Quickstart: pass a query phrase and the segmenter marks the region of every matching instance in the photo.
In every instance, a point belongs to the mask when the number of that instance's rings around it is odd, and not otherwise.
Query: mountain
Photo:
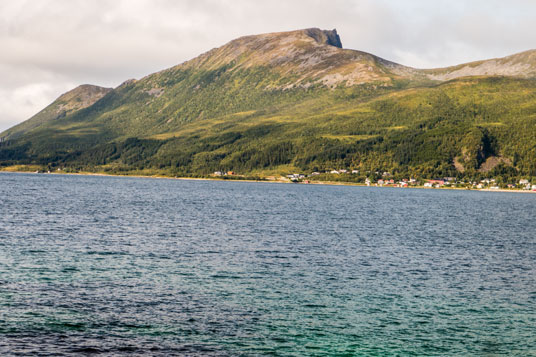
[[[86,84],[78,87],[70,91],[63,94],[47,107],[29,119],[9,129],[0,135],[12,139],[16,138],[33,129],[57,119],[62,118],[74,112],[92,105],[113,89],[105,88],[93,85]]]
[[[64,95],[31,119],[1,134],[0,165],[35,164],[72,170],[124,173],[159,173],[167,175],[203,176],[217,170],[231,170],[248,175],[278,175],[291,172],[354,168],[370,173],[388,171],[401,176],[433,177],[446,175],[473,178],[486,175],[501,177],[536,176],[536,69],[535,50],[507,57],[439,69],[417,69],[401,65],[364,52],[345,49],[336,30],[305,29],[296,31],[241,37],[184,63],[137,80],[128,80],[113,90],[91,86],[82,86]]]
[[[389,82],[400,74],[410,69],[364,52],[343,49],[340,38],[336,30],[329,31],[312,28],[304,30],[243,37],[230,42],[226,45],[208,52],[178,67],[186,68],[212,70],[226,66],[231,70],[235,70],[259,67],[266,67],[285,78],[284,84],[278,88],[287,89],[297,85],[306,88],[315,84],[320,84],[331,87],[342,84],[349,86],[376,81],[383,82]]]

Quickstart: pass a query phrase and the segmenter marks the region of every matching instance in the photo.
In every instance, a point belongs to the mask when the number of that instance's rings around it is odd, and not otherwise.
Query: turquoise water
[[[70,355],[91,354],[120,355],[363,355],[490,356],[505,355],[536,356],[536,195],[480,192],[226,182],[0,173],[0,354]]]

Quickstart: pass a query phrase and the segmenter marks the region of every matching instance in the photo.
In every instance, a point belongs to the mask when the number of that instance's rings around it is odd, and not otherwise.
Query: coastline
[[[360,183],[337,181],[322,181],[296,182],[292,182],[284,179],[283,177],[279,180],[263,180],[241,179],[225,179],[216,177],[212,178],[204,177],[205,178],[193,177],[174,177],[162,175],[128,175],[88,172],[61,172],[56,171],[48,173],[37,173],[29,171],[17,170],[10,170],[0,169],[0,172],[32,174],[41,175],[67,175],[90,176],[115,177],[126,178],[148,178],[157,179],[180,180],[210,181],[229,182],[247,182],[281,184],[317,185],[334,186],[347,186],[368,187],[405,189],[409,188],[431,190],[455,190],[462,191],[485,192],[517,193],[536,194],[536,191],[513,189],[475,189],[459,187],[448,187],[432,188],[421,186],[400,187],[394,186],[384,186],[372,185],[368,186]]]

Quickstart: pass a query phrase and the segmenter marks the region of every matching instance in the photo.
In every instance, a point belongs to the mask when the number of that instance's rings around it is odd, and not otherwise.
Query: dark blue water
[[[73,355],[100,353],[110,355],[432,355],[503,355],[536,356],[536,195],[526,194],[253,183],[0,173],[0,354]]]

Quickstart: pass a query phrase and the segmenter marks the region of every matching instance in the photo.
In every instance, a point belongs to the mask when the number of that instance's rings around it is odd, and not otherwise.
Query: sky
[[[530,0],[321,0],[104,0],[0,0],[0,132],[34,115],[63,93],[81,84],[92,84],[114,88],[127,79],[138,78],[183,62],[240,36],[315,27],[338,30],[344,47],[368,52],[398,63],[419,68],[443,67],[481,59],[500,57],[536,48],[536,1]]]

